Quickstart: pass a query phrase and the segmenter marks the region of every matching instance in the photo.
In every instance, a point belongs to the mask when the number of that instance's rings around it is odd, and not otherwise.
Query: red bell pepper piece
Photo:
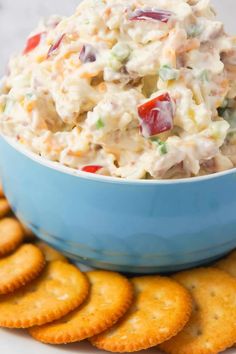
[[[83,173],[84,172],[93,173],[99,172],[98,171],[103,168],[103,166],[97,165],[88,165],[90,166],[86,166],[82,168]]]
[[[172,129],[173,127],[173,108],[170,96],[168,93],[166,93],[153,99],[143,104],[138,107],[138,113],[141,120],[141,124],[140,126],[142,134],[146,137],[153,136]]]
[[[26,46],[23,52],[23,55],[26,55],[27,54],[36,48],[40,43],[42,36],[45,33],[43,32],[41,33],[39,33],[29,38],[27,42]]]

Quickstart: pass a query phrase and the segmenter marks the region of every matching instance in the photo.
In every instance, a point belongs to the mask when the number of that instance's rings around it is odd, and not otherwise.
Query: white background
[[[9,55],[21,49],[24,45],[25,40],[28,34],[35,26],[39,19],[43,16],[47,16],[54,13],[68,15],[72,13],[78,2],[77,0],[0,0],[0,74],[3,74]],[[95,353],[103,353],[96,350],[86,343],[81,343],[66,346],[54,347],[41,344],[34,341],[28,336],[26,332],[20,331],[12,331],[0,329],[0,354],[62,354]],[[236,0],[213,0],[218,10],[219,17],[225,21],[227,29],[231,32],[236,32],[235,13],[236,15]],[[158,354],[156,348],[145,352],[147,353]],[[229,350],[226,354],[236,354],[236,350]]]
[[[6,65],[7,59],[11,54],[18,51],[24,46],[25,40],[31,30],[35,28],[41,17],[49,16],[52,14],[71,15],[79,2],[78,0],[0,0],[0,73],[2,74],[4,66]]]

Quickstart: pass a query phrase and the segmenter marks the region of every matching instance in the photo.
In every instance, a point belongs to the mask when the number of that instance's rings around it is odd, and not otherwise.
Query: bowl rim
[[[133,179],[127,179],[116,177],[106,176],[84,172],[83,171],[74,169],[63,165],[58,162],[51,161],[43,157],[36,154],[25,147],[15,140],[15,138],[7,137],[0,133],[0,137],[15,150],[20,153],[24,155],[35,162],[39,164],[54,170],[77,177],[97,182],[109,183],[118,184],[141,185],[165,185],[186,184],[200,182],[217,179],[221,177],[233,174],[236,176],[236,167],[232,169],[219,172],[212,174],[201,176],[193,177],[178,179],[157,180]]]

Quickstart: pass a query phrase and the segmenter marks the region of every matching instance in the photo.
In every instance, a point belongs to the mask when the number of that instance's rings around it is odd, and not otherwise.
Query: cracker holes
[[[200,330],[202,329],[198,329],[196,333],[198,337],[202,335],[204,333]]]
[[[130,308],[130,313],[134,314],[135,313],[139,311],[139,307],[137,305],[133,305],[131,309]]]
[[[14,305],[18,305],[20,302],[21,301],[15,299],[10,302]]]
[[[155,315],[154,313],[151,317],[151,319],[155,321],[155,320],[159,320],[160,318],[160,316]]]
[[[155,293],[157,294],[153,295],[153,300],[155,300],[161,303],[161,304],[164,308],[168,308],[173,307],[173,301],[171,300],[166,299],[164,295],[163,297],[163,294]]]
[[[197,338],[195,337],[200,337],[203,333],[200,327],[198,326],[191,326],[189,329],[189,333],[191,336]]]
[[[63,320],[60,320],[60,324],[66,324],[70,321],[67,319]]]
[[[37,310],[42,308],[42,304],[41,303],[37,303],[37,302],[33,304],[33,308]]]
[[[195,290],[196,289],[196,285],[195,284],[191,284],[189,288],[192,290]]]
[[[201,329],[199,328],[195,328],[192,332],[192,336],[197,337],[199,337],[203,334]]]
[[[97,290],[95,295],[98,297],[103,297],[104,295],[103,294],[99,289],[98,292]]]
[[[192,307],[193,312],[198,312],[200,309],[198,304],[194,303],[193,304],[193,309]]]
[[[37,287],[33,287],[31,288],[26,292],[31,293],[35,293],[37,291]]]
[[[162,301],[162,300],[159,294],[155,294],[153,297],[154,300]]]

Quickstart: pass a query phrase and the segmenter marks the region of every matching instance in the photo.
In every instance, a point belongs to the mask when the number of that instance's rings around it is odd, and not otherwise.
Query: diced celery
[[[161,141],[159,138],[155,137],[151,138],[150,140],[153,142],[157,144],[159,151],[161,155],[164,155],[168,153],[167,145],[166,142]]]
[[[101,129],[105,126],[103,120],[100,118],[99,118],[96,123],[96,127],[97,129]]]
[[[5,104],[5,106],[3,112],[3,113],[8,114],[9,114],[14,104],[12,100],[10,99],[8,99]]]
[[[159,75],[162,80],[165,81],[174,80],[178,79],[179,75],[179,71],[176,69],[171,68],[169,65],[164,65],[160,68],[159,73]]]
[[[189,26],[187,30],[187,33],[188,37],[193,38],[194,38],[201,34],[203,30],[202,28],[203,27],[196,24],[192,24],[194,25]]]
[[[199,78],[202,82],[203,81],[209,82],[209,71],[205,69],[206,70],[203,70],[199,76]]]
[[[111,53],[110,57],[109,58],[108,64],[111,69],[115,71],[117,71],[121,69],[122,65],[123,65],[121,61],[119,61],[119,59]]]
[[[119,42],[112,48],[111,52],[113,56],[114,56],[121,62],[125,61],[129,56],[130,54],[130,49],[128,45],[124,43],[119,43]]]

